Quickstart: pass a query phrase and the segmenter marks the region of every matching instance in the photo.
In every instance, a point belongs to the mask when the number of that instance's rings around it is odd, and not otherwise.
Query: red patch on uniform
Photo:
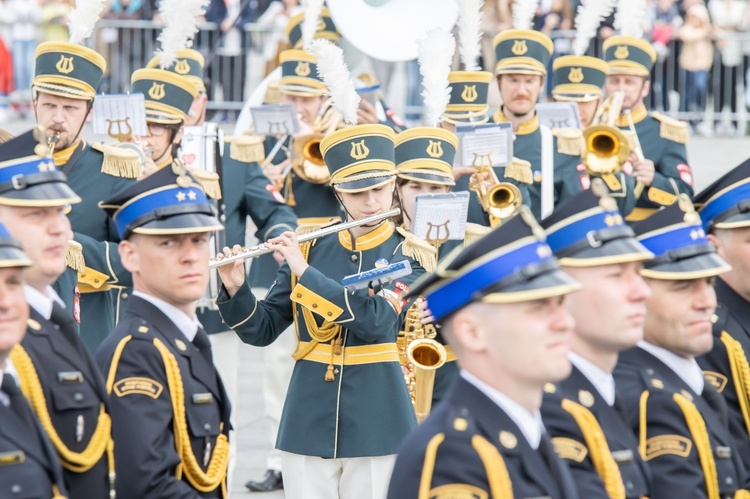
[[[578,172],[585,171],[585,165],[583,163],[579,163],[576,168]]]
[[[189,166],[190,165],[195,161],[196,157],[196,155],[192,153],[188,154],[181,155],[181,159],[184,164]]]
[[[266,186],[266,190],[270,193],[272,194],[276,201],[286,204],[286,202],[284,198],[274,186],[270,183],[269,182]]]
[[[405,295],[409,292],[409,288],[408,285],[400,281],[394,281],[394,286],[400,293]]]
[[[581,186],[583,190],[587,190],[590,188],[591,182],[589,175],[579,175]]]
[[[688,185],[692,186],[693,182],[693,178],[691,170],[688,165],[683,163],[676,166],[678,171],[680,179]]]
[[[386,111],[386,115],[393,121],[396,126],[400,127],[404,127],[406,125],[405,124],[401,118],[391,109],[387,109]]]
[[[628,160],[623,164],[622,171],[627,175],[632,175],[633,171],[633,167],[632,163]]]
[[[81,321],[80,316],[81,311],[80,310],[80,292],[78,286],[74,286],[74,291],[73,314],[73,316],[79,325]]]

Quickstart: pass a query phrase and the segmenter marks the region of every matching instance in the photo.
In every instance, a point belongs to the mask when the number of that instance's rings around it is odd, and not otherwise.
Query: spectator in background
[[[41,19],[42,41],[67,42],[69,38],[68,27],[67,29],[68,20],[68,16],[73,6],[73,0],[46,0],[42,8]]]
[[[12,16],[12,27],[11,31],[13,68],[15,83],[15,90],[11,95],[11,102],[14,108],[22,118],[31,112],[31,82],[34,74],[35,48],[37,44],[37,25],[41,20],[41,8],[37,0],[6,0],[5,2]]]
[[[150,59],[151,53],[143,53],[151,47],[155,47],[153,38],[158,34],[158,30],[148,30],[120,27],[108,27],[101,30],[96,50],[103,55],[107,61],[107,72],[103,78],[101,90],[110,93],[127,92],[130,88],[130,77],[132,72],[143,67],[145,61]],[[154,12],[152,4],[147,0],[112,0],[110,6],[102,15],[102,19],[118,21],[152,20]]]
[[[483,33],[481,44],[482,44],[482,57],[481,66],[487,71],[494,72],[496,60],[495,59],[493,41],[495,35],[504,30],[512,28],[512,22],[511,5],[514,0],[484,0],[482,12],[483,12],[481,29]]]
[[[11,36],[12,16],[13,16],[4,0],[0,0],[0,123],[8,122],[10,105],[9,96],[14,87],[12,60],[10,49],[12,40]]]
[[[672,57],[678,57],[677,53],[670,54],[670,42],[675,34],[678,27],[683,23],[675,0],[655,0],[647,12],[647,20],[650,25],[650,31],[652,44],[657,55],[657,60],[652,72],[653,87],[651,94],[651,108],[656,109],[662,109],[668,112],[670,108],[669,97],[669,90],[676,90],[676,83],[678,76],[678,69],[676,65],[669,63],[668,59]]]
[[[267,32],[259,33],[264,37],[259,40],[261,47],[263,59],[265,62],[265,76],[279,66],[279,54],[289,46],[285,31],[290,19],[300,11],[300,7],[297,0],[276,0],[271,3],[263,14],[258,17],[257,22],[258,26],[267,29]]]
[[[573,28],[573,20],[574,22],[571,0],[541,0],[538,8],[533,20],[533,29],[540,31],[550,37],[553,31],[562,30],[569,30]],[[552,90],[555,85],[552,65],[557,56],[570,53],[570,40],[564,37],[553,38],[554,44],[554,51],[548,63],[547,72],[547,77],[545,82],[548,100],[552,100]]]
[[[713,36],[713,28],[711,24],[708,9],[701,2],[688,8],[685,14],[684,24],[679,28],[678,36],[682,43],[681,51],[679,56],[680,80],[685,83],[681,95],[680,111],[701,113],[705,110],[709,71],[713,65],[714,51],[712,40]],[[703,124],[696,126],[697,119],[691,117],[689,123],[698,132],[703,135],[711,134],[711,124]]]

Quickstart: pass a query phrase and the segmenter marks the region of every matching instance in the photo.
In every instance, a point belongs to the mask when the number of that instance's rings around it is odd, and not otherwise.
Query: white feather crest
[[[512,6],[513,26],[516,29],[530,30],[533,26],[533,19],[538,7],[539,0],[515,0]]]
[[[107,0],[76,0],[75,8],[70,12],[68,27],[70,37],[68,42],[76,44],[84,44],[85,40],[90,37],[93,31],[94,27],[107,3]]]
[[[477,63],[481,50],[481,41],[482,33],[481,29],[483,0],[458,0],[459,4],[459,16],[457,24],[459,40],[459,50],[463,66],[466,71],[477,71],[481,69]]]
[[[418,55],[419,67],[422,77],[424,109],[425,118],[428,126],[437,126],[446,107],[449,102],[451,89],[448,79],[455,50],[455,39],[451,33],[441,28],[437,28],[427,31],[427,37],[418,41]]]
[[[315,34],[317,31],[322,9],[323,8],[324,0],[306,0],[304,7],[304,16],[301,28],[301,32],[303,44],[303,48],[307,50],[314,39]]]
[[[601,22],[609,16],[615,7],[617,0],[581,0],[577,10],[575,21],[575,26],[576,34],[572,44],[572,50],[574,55],[579,56],[585,53],[589,45],[590,40],[595,36]]]
[[[345,62],[343,50],[336,45],[325,39],[315,39],[311,43],[308,51],[317,58],[317,69],[318,75],[324,82],[328,88],[334,109],[341,114],[344,122],[350,125],[357,125],[358,118],[357,111],[361,98],[356,92],[352,78]]]
[[[618,0],[617,9],[614,22],[614,27],[623,35],[638,38],[643,38],[643,31],[644,21],[647,9],[647,0]]]
[[[192,45],[192,40],[198,30],[197,21],[204,12],[210,0],[162,0],[159,9],[161,16],[165,21],[165,26],[158,37],[161,47],[156,53],[161,56],[159,64],[162,69],[170,67],[174,63],[176,52]]]

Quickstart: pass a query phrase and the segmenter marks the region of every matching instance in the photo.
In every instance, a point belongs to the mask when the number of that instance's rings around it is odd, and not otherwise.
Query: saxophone
[[[409,371],[405,375],[405,379],[415,411],[418,422],[421,423],[429,414],[431,408],[435,374],[436,370],[444,364],[447,358],[447,353],[444,346],[435,340],[436,331],[433,325],[422,325],[419,315],[419,305],[423,300],[419,297],[407,312],[404,324],[404,330],[399,333],[397,343],[401,364]]]

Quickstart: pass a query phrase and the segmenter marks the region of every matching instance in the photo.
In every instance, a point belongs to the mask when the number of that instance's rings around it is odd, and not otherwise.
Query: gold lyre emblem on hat
[[[441,142],[439,140],[437,141],[429,140],[429,144],[426,150],[426,152],[430,157],[434,158],[438,158],[442,157],[443,153],[444,153]]]
[[[63,74],[67,74],[71,73],[74,69],[73,60],[73,56],[67,57],[61,55],[60,59],[55,66],[58,71]]]
[[[472,85],[465,85],[463,90],[461,94],[461,98],[462,98],[464,102],[468,102],[469,103],[473,102],[478,98],[478,94],[476,90],[476,84]]]
[[[358,160],[365,159],[370,154],[370,150],[365,144],[365,139],[363,139],[359,142],[352,142],[351,145],[352,145],[350,155],[353,159]]]
[[[181,75],[185,75],[189,73],[190,72],[190,68],[188,63],[186,59],[178,59],[175,64],[175,69],[174,67],[175,72]]]
[[[629,50],[627,45],[621,45],[619,46],[618,46],[614,53],[614,57],[618,59],[626,59],[629,55]]]
[[[583,71],[582,73],[582,68],[571,68],[569,73],[568,76],[569,81],[573,83],[580,83],[584,78]]]
[[[296,66],[295,69],[295,73],[297,76],[304,77],[309,76],[309,75],[311,71],[310,67],[310,63],[305,61],[299,61]]]
[[[518,56],[524,55],[528,50],[526,43],[526,40],[514,40],[514,43],[511,49],[512,53]]]
[[[316,31],[323,31],[326,29],[326,25],[324,20],[321,16],[321,18],[319,18],[317,26]]]
[[[164,98],[165,94],[164,83],[160,84],[156,82],[153,82],[152,86],[149,90],[148,93],[151,98],[155,100],[160,100]]]

